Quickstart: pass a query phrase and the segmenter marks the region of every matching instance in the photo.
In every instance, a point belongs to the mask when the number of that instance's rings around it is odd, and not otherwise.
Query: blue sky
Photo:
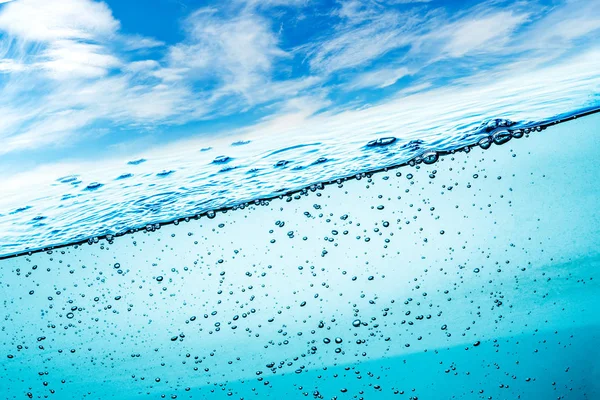
[[[321,1],[315,0],[238,0],[210,2],[185,0],[106,1],[82,0],[0,0],[0,85],[0,169],[17,172],[66,159],[98,159],[153,148],[192,137],[204,137],[266,124],[292,114],[297,125],[326,112],[332,114],[378,105],[407,93],[425,91],[459,82],[475,82],[486,76],[491,80],[514,71],[529,71],[562,61],[597,46],[600,26],[600,1],[462,1],[358,0]]]

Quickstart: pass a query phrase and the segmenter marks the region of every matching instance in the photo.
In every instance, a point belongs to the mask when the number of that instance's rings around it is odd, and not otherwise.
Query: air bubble
[[[480,139],[478,143],[479,147],[485,150],[490,148],[490,147],[492,143],[492,139],[489,137],[485,137],[481,139]]]

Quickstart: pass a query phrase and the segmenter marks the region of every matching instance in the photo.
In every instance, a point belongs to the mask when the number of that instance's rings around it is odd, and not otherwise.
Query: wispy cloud
[[[119,22],[113,18],[111,11],[105,4],[86,0],[61,0],[54,2],[35,0],[20,0],[6,5],[0,12],[0,29],[7,36],[6,41],[13,41],[17,58],[27,58],[31,53],[23,54],[23,46],[39,46],[30,58],[29,67],[48,72],[51,76],[61,79],[68,75],[98,76],[106,74],[109,68],[117,65],[118,61],[101,43],[112,36],[119,27]]]
[[[273,7],[300,7],[308,5],[315,0],[236,0],[235,2],[239,3],[249,8],[261,8],[261,9]]]
[[[502,54],[514,38],[515,32],[530,20],[523,3],[502,7],[497,3],[483,3],[475,7],[449,15],[443,8],[403,8],[408,2],[363,2],[355,0],[342,1],[330,14],[339,21],[323,36],[322,40],[301,47],[311,68],[315,73],[327,75],[341,72],[359,75],[349,80],[348,88],[381,87],[389,86],[390,78],[398,70],[398,65],[409,69],[414,73],[425,67],[448,58],[457,58],[474,54]],[[372,64],[381,63],[385,60],[386,67]],[[401,7],[388,8],[392,3]]]
[[[333,35],[327,35],[322,41],[305,46],[311,69],[317,73],[330,74],[340,70],[362,66],[394,49],[403,46],[409,46],[420,33],[425,16],[414,13],[404,13],[386,10],[378,6],[367,6],[357,1],[343,2],[339,9],[334,11],[333,15],[339,17],[341,22],[333,28]]]
[[[167,46],[162,42],[140,35],[124,35],[119,32],[120,23],[113,16],[107,5],[89,0],[60,0],[50,3],[39,0],[22,0],[0,9],[0,42],[7,48],[0,60],[0,75],[4,74],[4,89],[0,104],[12,107],[6,109],[32,118],[5,118],[13,122],[0,132],[5,144],[0,151],[4,153],[51,145],[58,145],[83,138],[82,129],[103,121],[113,125],[147,127],[157,123],[182,124],[192,120],[204,119],[246,110],[258,104],[290,98],[317,84],[320,78],[311,76],[279,80],[273,78],[274,67],[281,60],[290,59],[290,55],[279,47],[277,34],[263,16],[246,12],[234,17],[224,15],[217,9],[205,8],[192,13],[182,22],[186,37],[184,41]],[[140,60],[127,53],[149,48],[163,48],[165,54],[160,58]],[[25,104],[16,98],[29,98]]]
[[[488,52],[492,49],[502,48],[509,41],[512,34],[518,26],[527,20],[528,14],[518,14],[508,11],[501,11],[489,15],[479,16],[458,21],[458,22],[446,28],[452,32],[448,41],[443,48],[442,51],[453,57],[459,57],[474,51],[483,51]]]
[[[390,86],[396,83],[400,79],[406,76],[410,75],[410,70],[405,67],[401,67],[397,68],[384,68],[367,72],[360,74],[349,83],[348,87],[352,89],[359,88],[382,88]]]
[[[165,43],[149,37],[145,37],[140,35],[131,35],[133,36],[128,36],[124,38],[124,50],[130,50],[151,49],[159,47],[165,46]]]
[[[10,59],[3,59],[5,60],[0,60],[0,73],[12,73],[21,72],[26,70],[30,67],[29,66],[18,61],[17,61]]]
[[[217,87],[215,96],[222,96],[232,93],[240,94],[250,101],[252,100],[252,90],[259,85],[265,84],[269,80],[273,66],[277,59],[289,56],[279,48],[277,38],[270,28],[267,21],[255,15],[244,15],[231,19],[219,17],[217,9],[202,9],[192,14],[185,22],[185,28],[189,35],[186,42],[171,47],[169,51],[169,63],[171,67],[184,69],[189,77],[193,79],[211,78],[218,79],[222,85]]]

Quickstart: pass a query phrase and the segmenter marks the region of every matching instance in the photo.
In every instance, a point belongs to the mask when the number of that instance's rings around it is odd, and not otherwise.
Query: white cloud
[[[514,32],[529,21],[529,14],[524,11],[524,4],[520,3],[499,9],[494,3],[485,3],[449,16],[443,8],[436,8],[425,11],[421,8],[396,9],[385,7],[379,2],[364,2],[355,0],[341,1],[340,6],[332,14],[340,19],[340,23],[333,27],[329,35],[324,35],[322,41],[301,47],[299,50],[306,53],[309,64],[314,72],[327,75],[346,70],[359,74],[362,69],[368,68],[375,61],[389,56],[388,64],[398,65],[408,68],[415,73],[432,63],[451,57],[457,58],[473,52],[480,54],[501,54],[514,37]],[[374,76],[368,71],[365,83]],[[355,78],[354,84],[362,78]]]
[[[42,120],[36,122],[23,132],[16,135],[12,135],[3,139],[3,145],[0,149],[0,154],[8,153],[17,150],[27,150],[50,145],[55,146],[61,144],[66,144],[73,131],[88,125],[93,117],[90,113],[84,110],[64,110],[47,116]]]
[[[121,64],[117,57],[107,53],[103,46],[79,42],[71,40],[56,40],[39,56],[43,60],[36,64],[39,67],[48,71],[51,76],[56,79],[72,79],[80,77],[87,78],[101,77],[109,73],[109,69],[117,67]]]
[[[168,48],[167,66],[153,72],[154,76],[160,77],[169,81],[184,80],[191,83],[195,88],[200,88],[204,85],[211,87],[211,91],[201,98],[204,106],[212,107],[219,102],[218,110],[214,110],[214,115],[221,115],[276,100],[286,99],[314,86],[320,82],[320,78],[312,76],[289,79],[275,79],[275,68],[281,62],[291,59],[291,55],[279,47],[279,38],[270,25],[270,21],[251,12],[245,12],[233,18],[223,18],[216,9],[200,9],[185,20],[185,27],[188,37],[185,41]]]
[[[454,57],[459,57],[473,51],[480,50],[486,46],[498,49],[508,42],[510,36],[518,26],[527,20],[528,16],[525,14],[518,14],[508,11],[503,11],[489,15],[473,18],[468,18],[450,26],[449,29],[453,32],[448,43],[444,46],[443,51]]]
[[[585,35],[600,28],[600,17],[596,17],[592,16],[591,18],[582,18],[575,20],[563,20],[556,25],[554,31],[554,35],[560,37],[572,40]]]
[[[410,74],[410,70],[405,67],[401,67],[397,68],[384,68],[360,74],[346,86],[351,89],[364,88],[382,88],[390,86],[396,83],[400,79]]]
[[[2,117],[14,120],[9,129],[2,131],[3,144],[1,153],[69,143],[75,135],[80,141],[84,136],[79,131],[105,116],[106,110],[93,103],[107,94],[100,91],[89,93],[91,104],[83,108],[76,102],[76,94],[98,80],[107,77],[111,71],[122,66],[122,62],[109,47],[110,40],[116,33],[120,23],[113,18],[109,8],[103,3],[86,0],[56,0],[51,2],[36,0],[20,0],[0,8],[0,32],[4,33],[4,57],[0,59],[0,70],[6,73],[0,97],[0,108],[10,107],[8,113]],[[113,96],[114,105],[119,103],[120,94]],[[19,114],[23,118],[14,118]]]
[[[162,47],[166,44],[153,38],[136,35],[131,35],[133,36],[128,36],[124,38],[124,50],[130,50],[151,49],[159,47]]]
[[[255,15],[242,15],[233,19],[225,19],[217,16],[217,11],[212,9],[204,9],[196,12],[187,19],[186,26],[190,38],[186,43],[175,46],[171,49],[170,58],[173,67],[188,68],[192,75],[214,74],[223,84],[218,90],[221,95],[232,93],[239,93],[251,101],[253,89],[262,84],[268,79],[277,58],[286,57],[286,53],[278,47],[278,39],[270,28],[267,21]]]
[[[516,37],[514,46],[516,50],[527,51],[539,51],[543,52],[559,50],[564,51],[572,47],[572,42],[585,36],[588,36],[600,28],[600,2],[581,0],[569,0],[564,3],[553,8],[545,15],[541,18],[537,20],[535,24],[524,30]]]
[[[119,22],[113,18],[111,11],[105,3],[88,0],[18,0],[10,3],[3,7],[0,14],[0,29],[11,35],[30,41],[47,42],[60,39],[94,39],[99,35],[112,35],[119,27]]]
[[[378,9],[373,7],[372,3],[354,0],[340,2],[340,9],[335,10],[333,14],[351,23],[359,23],[377,17],[379,13]]]
[[[110,68],[117,66],[119,62],[115,56],[110,54],[102,42],[113,36],[119,27],[119,22],[113,18],[111,11],[105,4],[88,0],[20,0],[8,4],[0,10],[0,31],[4,31],[14,43],[19,57],[24,58],[32,54],[22,55],[23,49],[37,49],[34,59],[28,67],[48,72],[49,76],[58,79],[82,77],[95,77],[105,75]]]
[[[300,7],[305,6],[311,3],[311,0],[237,0],[238,3],[242,3],[250,8],[265,8],[282,6],[283,7]]]
[[[353,8],[351,9],[342,9],[341,16],[349,20],[338,27],[332,38],[308,47],[308,55],[311,69],[319,73],[329,74],[339,70],[361,66],[377,58],[398,47],[410,45],[420,30],[420,17],[413,14],[401,14],[394,12],[375,13],[372,11]]]
[[[132,35],[121,35],[118,31],[120,23],[114,19],[110,10],[104,3],[87,0],[58,0],[51,2],[36,0],[22,0],[0,8],[0,52],[0,74],[4,82],[0,89],[0,110],[4,112],[0,135],[4,144],[0,150],[0,154],[43,146],[61,145],[82,139],[95,123],[102,121],[111,125],[155,130],[156,124],[179,124],[245,110],[257,104],[287,99],[320,82],[316,76],[285,80],[274,80],[272,76],[277,62],[290,56],[278,47],[278,37],[271,29],[269,21],[253,13],[241,13],[235,18],[221,17],[216,10],[204,9],[190,15],[183,23],[187,37],[183,42],[162,49],[164,58],[128,61],[128,52],[165,47],[163,43],[147,37]]]
[[[26,71],[29,68],[28,65],[11,59],[0,59],[0,73],[10,73]]]
[[[144,60],[140,61],[135,61],[128,64],[125,68],[127,70],[134,73],[143,71],[154,70],[158,68],[159,68],[160,64],[155,60]]]

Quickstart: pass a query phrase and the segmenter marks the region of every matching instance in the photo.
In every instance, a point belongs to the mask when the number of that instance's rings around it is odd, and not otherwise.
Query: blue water
[[[89,399],[195,398],[274,399],[290,398],[337,399],[600,399],[600,313],[598,309],[600,294],[600,220],[597,152],[600,147],[600,113],[553,125],[550,120],[480,123],[463,127],[454,141],[409,141],[399,138],[369,145],[367,141],[336,164],[311,143],[261,155],[272,172],[251,173],[259,165],[239,155],[253,144],[236,143],[227,153],[206,152],[206,173],[174,165],[154,172],[150,156],[135,158],[108,173],[114,180],[95,179],[96,185],[78,176],[63,176],[44,197],[26,202],[3,215],[3,255],[91,237],[90,242],[0,260],[0,355],[0,392],[8,399],[30,398]],[[264,199],[282,189],[295,189],[322,181],[322,176],[346,177],[367,164],[377,168],[404,163],[408,165],[325,185],[316,184],[294,194],[244,203],[259,192]],[[108,225],[128,229],[178,217],[176,224],[155,225],[119,236],[97,238]],[[232,203],[242,206],[183,219],[183,216]],[[197,187],[181,185],[181,179],[199,182]],[[290,159],[290,164],[275,166],[274,160]],[[30,221],[37,212],[47,218]],[[162,192],[174,182],[182,186]]]

